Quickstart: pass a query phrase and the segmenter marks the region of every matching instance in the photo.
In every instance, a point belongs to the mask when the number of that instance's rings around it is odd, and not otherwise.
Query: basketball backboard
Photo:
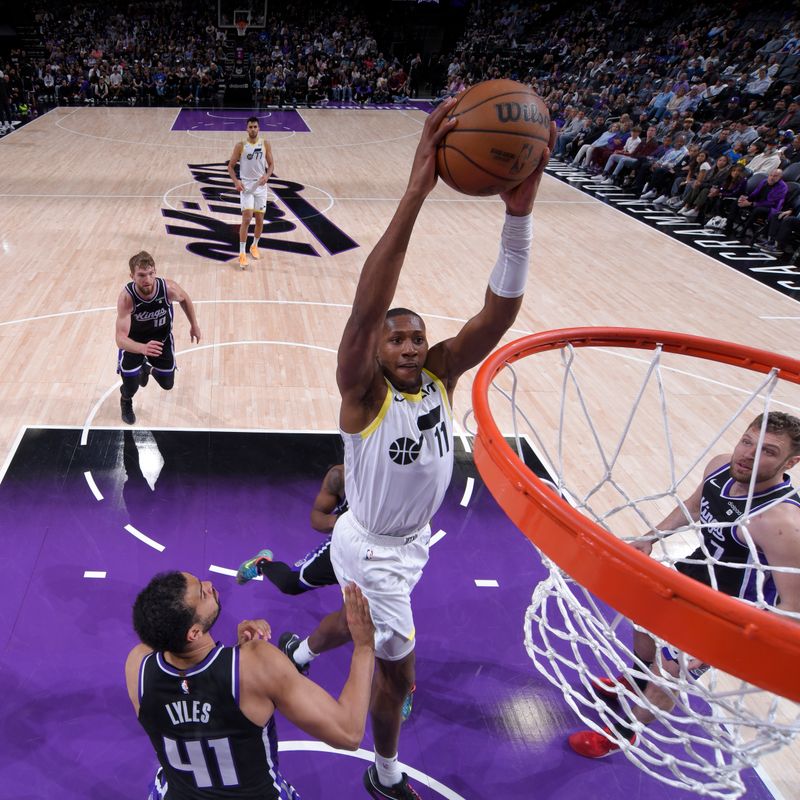
[[[267,0],[218,0],[218,28],[234,28],[237,22],[243,19],[247,21],[249,28],[262,28],[266,27],[267,9]]]

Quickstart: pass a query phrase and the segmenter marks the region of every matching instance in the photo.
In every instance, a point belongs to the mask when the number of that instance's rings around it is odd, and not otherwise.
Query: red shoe
[[[635,693],[634,687],[630,680],[624,676],[619,676],[615,679],[604,677],[592,678],[591,682],[596,692],[599,696],[609,700],[617,700],[620,694],[618,686]]]
[[[584,730],[574,733],[568,737],[568,743],[573,750],[580,755],[587,758],[598,759],[614,754],[620,750],[620,746],[609,738],[611,734],[608,728],[604,728],[607,736],[591,730]],[[631,744],[635,743],[636,739],[635,734],[630,740]]]

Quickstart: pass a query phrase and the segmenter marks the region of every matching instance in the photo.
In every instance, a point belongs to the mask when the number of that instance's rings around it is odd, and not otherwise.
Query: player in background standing
[[[244,270],[248,265],[246,243],[251,219],[255,216],[255,228],[253,242],[250,248],[250,253],[255,260],[260,258],[258,245],[262,232],[268,196],[267,183],[274,170],[274,161],[270,145],[265,138],[259,136],[260,131],[257,117],[252,116],[247,119],[247,139],[239,141],[234,147],[227,169],[236,189],[240,194],[242,217],[239,233],[239,267]],[[236,176],[235,167],[239,164],[239,177]]]

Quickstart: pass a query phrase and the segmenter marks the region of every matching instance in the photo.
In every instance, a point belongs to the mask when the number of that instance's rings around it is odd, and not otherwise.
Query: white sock
[[[308,638],[306,638],[297,647],[293,654],[293,659],[298,665],[303,666],[307,664],[319,655],[318,653],[314,653],[310,648],[308,644]]]
[[[240,254],[245,254],[246,245],[246,241],[242,242],[241,240],[239,244],[240,250]]]
[[[397,754],[389,758],[379,755],[376,750],[375,755],[375,765],[379,781],[383,786],[388,787],[393,786],[401,782],[402,778],[402,773],[399,766]]]

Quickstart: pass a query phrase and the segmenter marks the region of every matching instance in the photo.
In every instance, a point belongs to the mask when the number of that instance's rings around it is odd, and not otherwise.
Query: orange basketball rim
[[[763,350],[686,334],[642,329],[589,327],[553,330],[527,336],[505,345],[486,359],[476,377],[471,395],[478,429],[474,446],[474,460],[484,481],[509,518],[544,553],[577,582],[642,627],[703,661],[775,694],[800,702],[800,687],[795,678],[800,656],[800,625],[715,590],[658,563],[614,536],[562,500],[530,471],[506,441],[491,415],[488,392],[495,377],[505,366],[535,353],[567,347],[624,347],[676,353],[723,363],[766,374],[777,368],[780,379],[800,385],[800,361]]]

